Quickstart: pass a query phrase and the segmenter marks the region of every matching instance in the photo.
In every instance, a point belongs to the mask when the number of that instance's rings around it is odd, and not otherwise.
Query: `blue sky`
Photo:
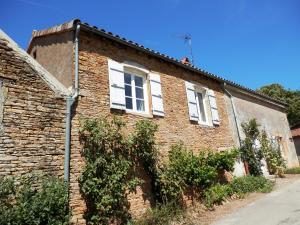
[[[188,47],[178,36],[187,33],[192,35],[194,57],[196,66],[251,88],[257,88],[263,85],[276,82],[292,89],[300,89],[300,0],[294,0],[121,0],[91,1],[85,0],[79,1],[47,0],[1,0],[0,17],[0,28],[10,35],[17,43],[26,48],[30,38],[32,30],[45,28],[77,18],[92,25],[94,25],[133,40],[148,47],[179,59],[189,54]]]

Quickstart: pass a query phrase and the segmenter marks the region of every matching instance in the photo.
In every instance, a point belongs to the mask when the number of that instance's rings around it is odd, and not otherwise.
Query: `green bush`
[[[218,180],[218,171],[227,170],[232,171],[237,156],[237,152],[236,150],[213,153],[212,151],[206,152],[202,151],[198,154],[194,154],[186,149],[182,144],[173,145],[169,153],[169,160],[168,165],[164,167],[161,171],[158,182],[160,186],[161,196],[164,202],[177,200],[177,201],[181,200],[182,194],[187,188],[195,188],[199,190],[205,189],[216,183]]]
[[[300,174],[300,167],[296,167],[292,168],[289,168],[284,171],[285,174]]]
[[[182,143],[172,146],[169,153],[169,157],[168,164],[160,169],[160,171],[157,183],[158,184],[161,198],[164,203],[172,201],[180,201],[183,193],[187,187],[193,187],[204,188],[209,186],[214,183],[218,175],[217,171],[213,166],[207,165],[204,154],[195,155],[190,151],[183,147]]]
[[[204,202],[206,206],[206,207],[211,208],[216,204],[220,204],[225,200],[232,195],[233,195],[233,190],[231,186],[227,184],[225,185],[217,184],[205,190],[203,196],[204,194]]]
[[[147,210],[147,212],[143,215],[144,216],[133,224],[140,225],[167,225],[171,224],[171,222],[183,212],[183,209],[178,205],[172,202],[165,204],[161,204],[151,209]]]
[[[254,192],[261,192],[266,193],[272,191],[274,184],[273,182],[261,176],[245,176],[243,177],[235,178],[228,184],[223,185],[219,184],[216,184],[205,190],[203,196],[206,207],[211,208],[215,205],[221,204],[225,200],[234,195],[238,197],[244,197],[246,194]]]
[[[232,172],[234,169],[235,162],[239,155],[239,150],[237,149],[233,149],[231,150],[216,152],[209,151],[207,156],[205,158],[207,164],[211,166],[216,168],[219,171],[225,170],[229,172]]]
[[[233,180],[230,184],[234,193],[235,193],[239,196],[242,196],[248,193],[255,192],[261,192],[266,193],[272,191],[274,184],[273,182],[269,180],[262,176],[243,176],[245,177],[240,177],[233,179]]]
[[[28,175],[17,179],[10,177],[0,179],[0,224],[14,225],[18,225],[22,224],[27,225],[58,225],[69,224],[70,213],[68,206],[68,192],[67,185],[62,181],[56,178],[48,177],[44,177],[33,175]]]

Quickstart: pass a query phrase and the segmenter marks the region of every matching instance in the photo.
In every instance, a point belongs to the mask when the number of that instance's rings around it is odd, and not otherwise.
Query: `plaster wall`
[[[242,141],[245,137],[245,136],[242,130],[241,124],[248,121],[253,118],[255,118],[260,126],[260,130],[265,130],[270,138],[272,136],[280,137],[281,139],[280,143],[282,151],[283,157],[285,158],[288,167],[292,167],[300,165],[297,158],[296,150],[294,144],[286,114],[283,109],[279,107],[269,103],[264,102],[258,99],[236,91],[234,90],[229,90],[233,96],[233,100],[236,111],[237,122],[238,124],[238,128]],[[233,134],[236,140],[238,140],[237,129],[232,129]],[[229,114],[232,125],[234,121],[233,113]],[[229,105],[229,97],[227,100],[227,105]]]

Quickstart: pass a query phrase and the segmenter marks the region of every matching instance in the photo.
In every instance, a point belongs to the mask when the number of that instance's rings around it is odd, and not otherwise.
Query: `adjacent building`
[[[292,127],[291,126],[291,130],[293,138],[295,144],[296,152],[299,160],[300,162],[300,123],[298,123]]]

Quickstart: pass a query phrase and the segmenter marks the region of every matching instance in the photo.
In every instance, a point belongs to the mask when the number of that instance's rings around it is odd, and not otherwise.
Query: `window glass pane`
[[[130,85],[125,85],[125,96],[133,97],[132,96],[132,90]]]
[[[135,76],[135,86],[139,87],[143,87],[143,78],[141,77]]]
[[[144,100],[136,100],[137,111],[145,111]]]
[[[125,73],[124,76],[124,80],[125,84],[131,84],[131,75],[127,73]]]
[[[143,99],[144,99],[143,89],[141,88],[136,87],[135,89],[136,91],[136,98]]]
[[[202,93],[197,93],[198,97],[199,105],[201,120],[202,122],[206,122],[206,117],[205,113],[204,104],[203,99],[204,101]]]
[[[132,98],[130,98],[126,97],[126,109],[133,109]]]

